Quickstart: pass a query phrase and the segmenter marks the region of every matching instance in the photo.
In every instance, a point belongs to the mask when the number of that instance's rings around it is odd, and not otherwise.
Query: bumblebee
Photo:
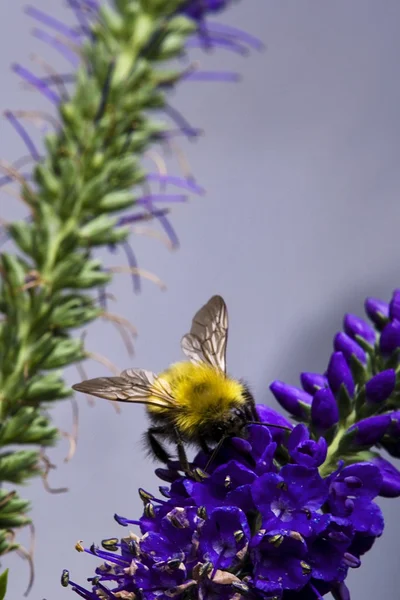
[[[185,450],[185,444],[193,445],[211,454],[207,468],[226,438],[232,436],[242,437],[245,425],[259,422],[254,399],[245,384],[228,376],[226,372],[226,351],[228,331],[228,315],[226,305],[222,297],[215,295],[194,316],[190,332],[182,337],[181,347],[188,360],[174,364],[158,375],[146,370],[130,369],[123,371],[119,377],[104,377],[87,380],[72,386],[74,390],[110,400],[145,404],[151,424],[145,435],[147,446],[154,457],[164,463],[169,463],[170,457],[163,442],[171,442],[176,444],[179,460],[185,473],[191,474]]]

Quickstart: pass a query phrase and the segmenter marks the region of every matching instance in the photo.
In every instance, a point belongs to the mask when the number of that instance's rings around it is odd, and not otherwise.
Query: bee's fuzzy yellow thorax
[[[193,433],[199,426],[211,421],[219,421],[233,408],[245,404],[244,387],[239,381],[228,378],[222,373],[211,366],[204,364],[196,364],[189,362],[180,362],[172,365],[158,376],[169,383],[176,408],[176,425],[182,432]],[[149,411],[155,413],[160,409],[148,406]]]

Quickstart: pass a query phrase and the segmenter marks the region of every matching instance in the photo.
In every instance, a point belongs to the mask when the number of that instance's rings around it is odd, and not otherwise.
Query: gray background
[[[116,330],[105,322],[89,327],[87,348],[103,353],[121,368],[134,364],[157,371],[180,357],[179,338],[188,329],[193,312],[214,293],[224,294],[229,307],[231,328],[228,355],[229,372],[248,379],[259,401],[274,404],[267,386],[276,377],[295,384],[300,370],[322,370],[326,365],[334,335],[345,311],[361,313],[365,295],[388,296],[399,283],[400,163],[400,90],[398,74],[400,5],[398,0],[272,1],[243,1],[219,18],[259,36],[267,45],[266,52],[244,59],[221,51],[203,62],[210,68],[238,68],[245,78],[241,84],[184,83],[170,101],[196,126],[204,128],[206,135],[194,144],[183,144],[198,180],[207,188],[208,194],[174,210],[173,221],[181,240],[181,250],[171,254],[156,240],[135,236],[131,239],[141,266],[157,273],[169,285],[166,293],[145,280],[142,294],[134,297],[128,275],[117,275],[112,290],[119,300],[109,308],[131,319],[139,330],[135,358],[130,360]],[[92,574],[98,560],[75,552],[74,543],[81,538],[88,545],[105,537],[124,534],[113,520],[113,512],[132,517],[139,515],[141,505],[136,492],[139,485],[151,490],[158,489],[151,462],[144,457],[139,440],[147,422],[142,407],[124,407],[119,417],[108,403],[99,400],[92,409],[80,396],[80,435],[77,453],[71,464],[63,464],[67,442],[50,453],[58,468],[51,476],[52,486],[69,486],[68,494],[49,495],[39,479],[21,491],[32,500],[36,531],[36,583],[30,598],[72,598],[72,593],[59,587],[61,568],[69,568],[74,579],[82,583]],[[48,108],[47,102],[34,92],[23,90],[8,66],[12,60],[28,65],[30,52],[37,52],[65,72],[64,63],[49,49],[28,36],[32,23],[22,12],[22,1],[0,3],[0,34],[1,108]],[[382,501],[387,531],[349,579],[353,600],[371,600],[381,595],[384,582],[386,598],[397,597],[400,578],[398,566],[399,538],[398,501]],[[8,598],[21,598],[28,579],[27,565],[13,555],[3,560],[11,569]],[[11,162],[25,152],[22,143],[5,121],[0,122],[0,155]],[[13,197],[1,192],[0,216],[9,219],[25,215],[24,207]],[[71,407],[67,401],[52,412],[60,428],[71,428]],[[35,5],[60,16],[68,15],[61,1],[37,0]],[[105,373],[105,367],[87,361],[89,376]],[[108,265],[124,264],[125,257],[103,254]],[[67,371],[71,384],[79,379],[75,369]]]

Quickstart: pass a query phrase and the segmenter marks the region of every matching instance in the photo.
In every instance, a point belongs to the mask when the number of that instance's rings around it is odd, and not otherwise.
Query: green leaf
[[[42,360],[42,369],[50,369],[63,367],[74,362],[78,362],[85,357],[82,341],[79,339],[58,339],[53,350],[50,355]]]
[[[103,211],[107,212],[121,210],[130,207],[134,204],[135,200],[132,194],[132,190],[121,190],[113,192],[106,195],[98,202],[97,208],[98,212]]]
[[[6,596],[8,579],[8,569],[6,569],[0,576],[0,600],[4,600]]]

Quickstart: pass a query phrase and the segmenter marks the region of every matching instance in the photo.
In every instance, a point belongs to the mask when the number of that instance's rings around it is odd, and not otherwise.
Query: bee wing
[[[226,304],[221,296],[213,296],[194,316],[190,333],[184,336],[181,343],[182,349],[188,358],[193,362],[205,362],[210,364],[224,373],[226,372],[226,351],[228,328],[228,316]]]
[[[72,389],[102,398],[115,401],[142,403],[163,408],[170,408],[173,402],[173,399],[167,382],[163,381],[161,385],[154,386],[156,380],[160,382],[155,374],[149,371],[138,369],[129,369],[122,372],[120,376],[116,377],[103,377],[86,380],[72,386]]]

